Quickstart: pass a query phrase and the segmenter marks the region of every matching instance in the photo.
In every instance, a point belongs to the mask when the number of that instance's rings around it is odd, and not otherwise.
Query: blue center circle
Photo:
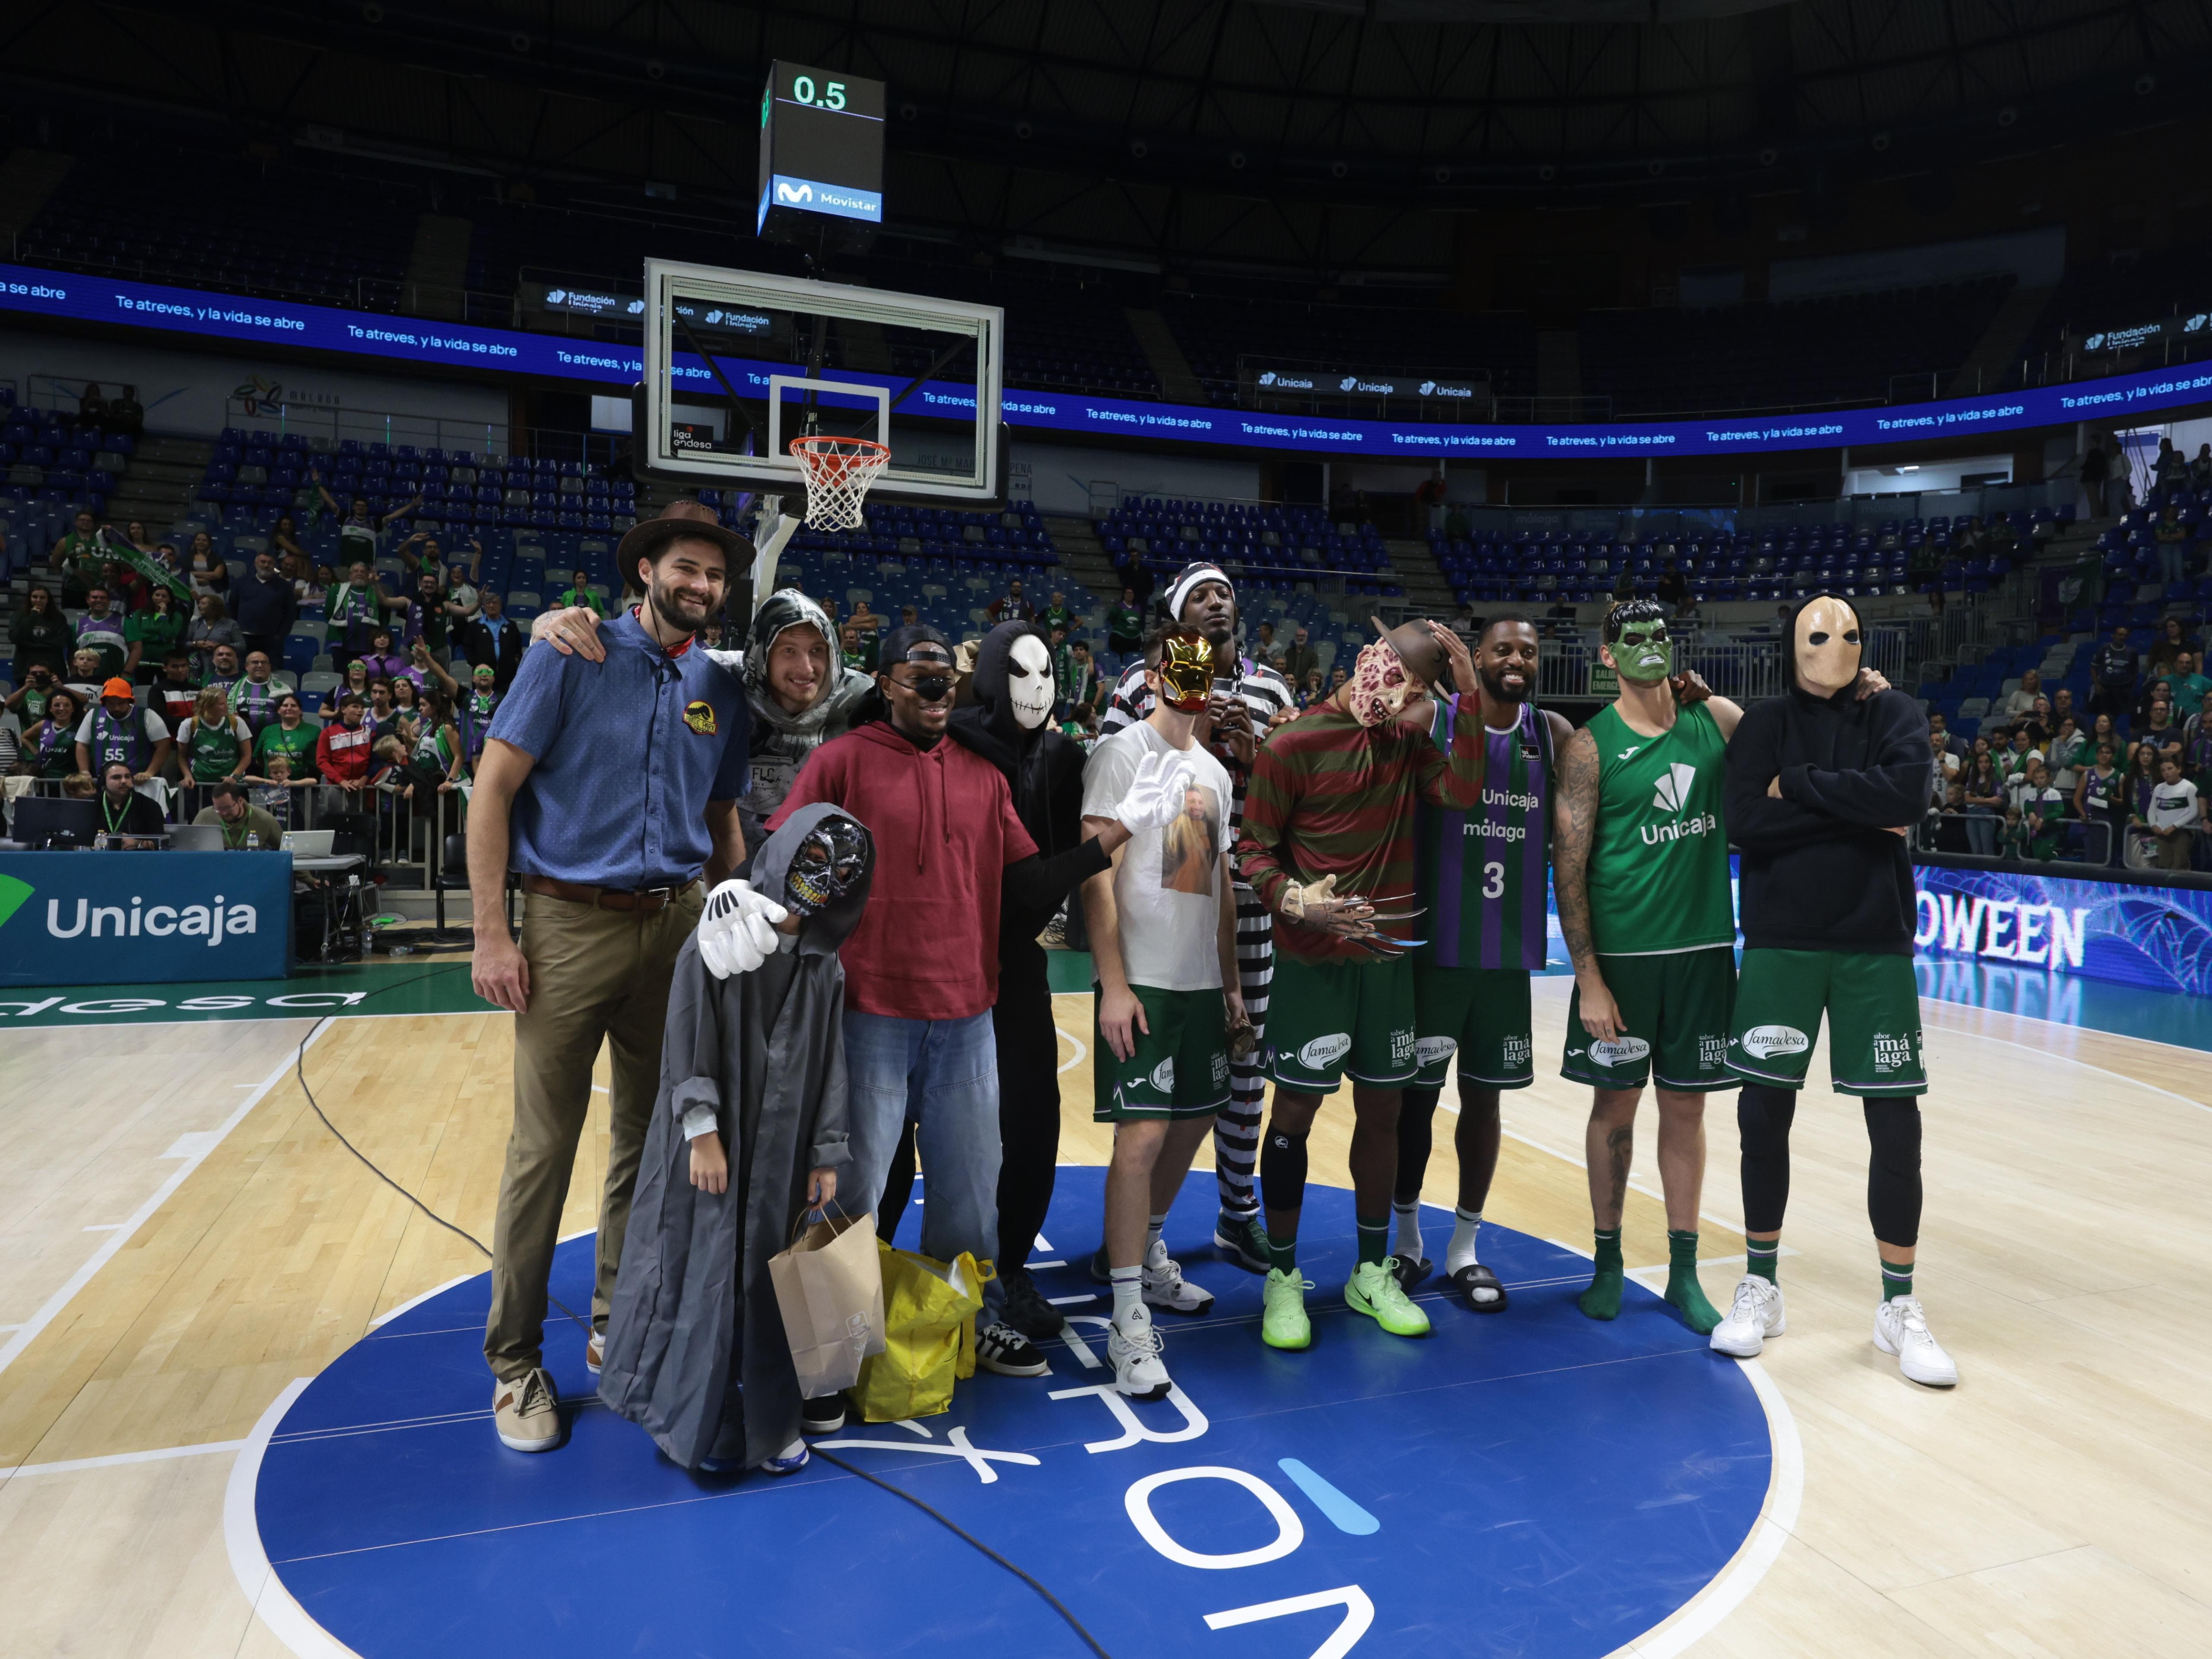
[[[911,1424],[852,1424],[817,1443],[936,1509],[1050,1589],[1115,1659],[1518,1654],[1595,1659],[1646,1633],[1697,1597],[1736,1558],[1756,1526],[1775,1467],[1767,1417],[1751,1379],[1632,1280],[1618,1320],[1600,1324],[1575,1308],[1588,1261],[1532,1237],[1486,1223],[1482,1254],[1509,1287],[1510,1308],[1478,1317],[1437,1277],[1416,1293],[1436,1329],[1422,1341],[1391,1337],[1343,1304],[1354,1218],[1348,1192],[1314,1186],[1304,1214],[1313,1347],[1282,1354],[1259,1341],[1260,1280],[1215,1258],[1211,1176],[1189,1180],[1166,1233],[1188,1278],[1218,1296],[1203,1316],[1156,1313],[1176,1390],[1166,1401],[1133,1403],[1113,1394],[1104,1336],[1109,1299],[1087,1271],[1099,1235],[1103,1170],[1063,1167],[1036,1275],[1071,1319],[1069,1339],[1044,1345],[1053,1374],[1035,1381],[982,1375],[959,1387],[950,1412]],[[1037,1592],[919,1510],[819,1457],[792,1477],[689,1475],[595,1400],[579,1327],[556,1314],[546,1354],[573,1424],[567,1443],[547,1455],[508,1453],[494,1436],[481,1343],[489,1282],[482,1275],[436,1294],[359,1341],[303,1390],[274,1430],[253,1479],[258,1533],[277,1577],[316,1623],[365,1659],[483,1650],[541,1655],[1012,1652],[1081,1656],[1082,1643]],[[589,1304],[592,1241],[561,1247],[553,1294],[573,1308]],[[1429,1211],[1440,1261],[1449,1212]]]

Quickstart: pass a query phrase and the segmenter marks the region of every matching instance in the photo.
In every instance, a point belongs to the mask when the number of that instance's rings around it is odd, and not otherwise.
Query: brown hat
[[[748,575],[757,552],[749,539],[722,526],[713,510],[695,500],[682,499],[669,504],[659,516],[639,521],[623,538],[617,550],[625,582],[633,583],[636,559],[652,556],[678,535],[696,536],[719,543],[730,560],[744,564]]]

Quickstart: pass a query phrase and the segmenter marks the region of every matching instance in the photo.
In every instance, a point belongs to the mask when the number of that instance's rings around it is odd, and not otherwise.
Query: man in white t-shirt
[[[1245,1022],[1237,972],[1235,906],[1229,826],[1233,790],[1226,768],[1195,741],[1195,725],[1209,707],[1215,664],[1212,645],[1196,628],[1172,627],[1157,635],[1147,651],[1146,686],[1154,695],[1151,715],[1098,743],[1084,772],[1085,833],[1101,834],[1148,756],[1183,763],[1184,815],[1162,829],[1139,832],[1113,855],[1112,869],[1085,881],[1082,894],[1097,979],[1094,1036],[1095,1120],[1115,1126],[1105,1195],[1105,1252],[1114,1303],[1108,1345],[1119,1391],[1140,1399],[1161,1399],[1170,1387],[1151,1308],[1197,1315],[1212,1307],[1212,1295],[1185,1282],[1160,1236],[1168,1211],[1197,1149],[1230,1096],[1229,1028]]]
[[[2179,761],[2170,757],[2160,762],[2160,778],[2151,792],[2148,820],[2155,839],[2155,868],[2170,870],[2191,869],[2191,851],[2195,833],[2205,813],[2195,783],[2183,777]]]

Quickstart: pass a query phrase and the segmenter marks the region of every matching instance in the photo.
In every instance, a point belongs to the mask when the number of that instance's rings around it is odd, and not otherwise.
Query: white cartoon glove
[[[1133,833],[1164,829],[1184,813],[1186,791],[1196,777],[1195,769],[1186,757],[1153,753],[1146,754],[1127,792],[1114,808],[1113,816]]]
[[[751,972],[776,952],[777,942],[774,924],[785,919],[788,912],[742,880],[725,880],[710,892],[697,927],[699,955],[711,973],[720,979]]]

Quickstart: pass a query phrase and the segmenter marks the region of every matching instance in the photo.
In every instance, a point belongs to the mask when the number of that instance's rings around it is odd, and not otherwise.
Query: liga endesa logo
[[[44,914],[46,934],[52,939],[118,937],[203,937],[210,948],[219,945],[224,938],[258,933],[258,907],[246,903],[227,903],[223,894],[204,895],[197,902],[146,904],[141,896],[133,894],[127,909],[120,905],[95,905],[82,895],[75,899],[73,910],[64,900],[48,898]],[[35,889],[29,884],[12,876],[0,875],[0,929],[8,926],[17,912],[35,898]]]

